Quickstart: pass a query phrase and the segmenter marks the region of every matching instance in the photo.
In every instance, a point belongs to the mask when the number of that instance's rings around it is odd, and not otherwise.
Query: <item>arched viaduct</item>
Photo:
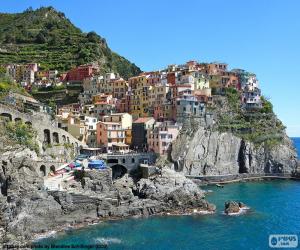
[[[153,153],[127,153],[123,154],[107,154],[105,157],[108,166],[112,168],[112,174],[113,179],[123,176],[125,173],[130,172],[137,169],[138,168],[140,164],[148,164],[150,165],[155,163],[156,155]]]
[[[75,152],[79,152],[80,147],[84,147],[87,146],[75,138],[69,133],[62,129],[58,128],[56,121],[51,121],[48,114],[43,113],[33,112],[32,114],[28,113],[23,113],[13,108],[3,104],[0,104],[0,116],[3,118],[13,122],[17,122],[21,121],[30,126],[37,132],[37,136],[39,141],[40,141],[41,145],[50,144],[63,144],[67,143],[73,146],[75,150]]]

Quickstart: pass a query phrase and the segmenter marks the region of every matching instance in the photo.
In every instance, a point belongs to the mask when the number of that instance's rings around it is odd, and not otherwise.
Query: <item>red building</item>
[[[175,85],[175,84],[176,79],[175,72],[169,72],[167,75],[167,82],[171,85]]]
[[[84,80],[84,79],[92,76],[99,71],[99,67],[97,65],[93,64],[89,64],[85,65],[81,65],[67,72],[67,74],[65,78],[65,81],[69,81],[72,82],[72,81],[76,82],[80,82]]]

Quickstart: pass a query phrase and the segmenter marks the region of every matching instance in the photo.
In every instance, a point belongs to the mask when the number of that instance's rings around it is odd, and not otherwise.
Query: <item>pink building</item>
[[[149,151],[152,151],[161,155],[163,155],[167,154],[167,152],[171,144],[177,137],[180,130],[180,126],[171,122],[158,122],[154,125],[153,129],[148,130],[147,135],[147,139],[148,147]]]

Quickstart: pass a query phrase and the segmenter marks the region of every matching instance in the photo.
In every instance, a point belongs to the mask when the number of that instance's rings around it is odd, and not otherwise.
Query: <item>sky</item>
[[[271,100],[274,106],[274,111],[287,127],[288,136],[300,136],[300,83],[299,79],[300,67],[300,0],[251,0],[246,1],[234,0],[184,0],[76,0],[1,0],[0,12],[7,12],[11,13],[20,12],[31,6],[35,9],[42,6],[52,6],[63,13],[78,27],[84,32],[95,31],[105,39],[111,49],[133,62],[143,70],[157,70],[174,63],[180,64],[190,60],[197,60],[203,62],[221,61],[229,64],[229,68],[241,68],[255,73],[259,79],[263,94]]]

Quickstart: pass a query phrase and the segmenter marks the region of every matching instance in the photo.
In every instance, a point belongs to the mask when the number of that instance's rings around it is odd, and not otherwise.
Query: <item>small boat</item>
[[[218,184],[216,184],[217,187],[222,188],[224,187],[224,185]]]

